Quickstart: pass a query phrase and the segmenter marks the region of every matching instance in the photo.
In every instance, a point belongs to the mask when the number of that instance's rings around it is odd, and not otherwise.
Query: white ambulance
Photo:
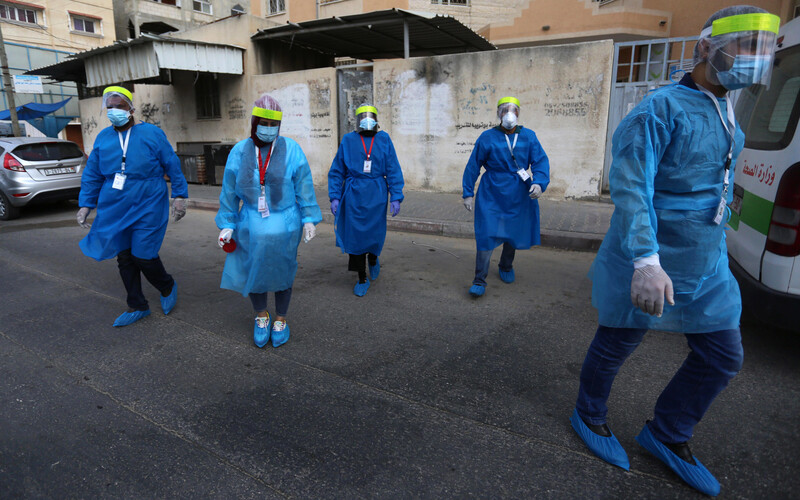
[[[740,285],[744,308],[759,320],[772,325],[800,331],[800,128],[798,122],[800,115],[800,17],[783,26],[779,33],[775,64],[770,87],[756,85],[741,92],[736,103],[736,116],[746,135],[745,147],[735,166],[734,199],[730,206],[732,212],[727,237],[730,266]]]

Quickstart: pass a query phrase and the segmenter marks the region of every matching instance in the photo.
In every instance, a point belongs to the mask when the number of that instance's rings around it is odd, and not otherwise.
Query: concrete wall
[[[267,92],[278,100],[284,112],[281,128],[281,135],[292,138],[299,143],[309,160],[315,185],[327,185],[327,172],[338,148],[337,117],[338,100],[336,82],[336,71],[333,67],[316,69],[269,75],[258,75],[250,77],[254,96]]]
[[[409,188],[460,193],[463,170],[475,141],[481,132],[497,124],[496,105],[499,98],[509,95],[517,96],[523,104],[519,123],[534,129],[550,159],[551,183],[545,197],[556,199],[590,199],[598,197],[602,175],[613,58],[613,43],[609,41],[529,48],[404,60],[378,61],[374,67],[374,93],[382,128],[392,136]]]
[[[338,146],[336,115],[337,101],[335,68],[318,69],[271,75],[259,75],[248,77],[233,77],[220,75],[221,118],[197,120],[193,86],[193,74],[175,71],[172,85],[135,85],[134,99],[136,119],[157,125],[164,130],[172,146],[177,149],[178,143],[237,142],[249,136],[251,112],[254,100],[266,91],[278,99],[284,111],[281,134],[294,139],[300,144],[308,158],[316,185],[325,185],[328,169]],[[88,154],[98,133],[109,124],[99,98],[80,100],[84,142]]]

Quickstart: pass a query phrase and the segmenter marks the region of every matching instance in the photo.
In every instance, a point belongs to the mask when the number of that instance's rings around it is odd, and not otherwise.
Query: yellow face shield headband
[[[739,32],[756,31],[762,31],[771,32],[777,35],[780,25],[780,18],[775,15],[767,13],[751,13],[726,17],[713,21],[712,25],[711,36],[716,36]]]
[[[126,89],[122,87],[118,86],[111,86],[104,89],[103,95],[113,92],[121,94],[128,98],[128,100],[132,102],[132,93]]]
[[[257,117],[271,120],[282,121],[282,112],[273,110],[269,110],[262,108],[254,106],[252,111],[252,115]]]
[[[356,116],[363,113],[369,112],[373,113],[377,117],[378,113],[377,109],[375,107],[371,106],[362,106],[356,109]]]
[[[502,97],[498,102],[497,107],[499,107],[504,104],[507,103],[511,103],[515,105],[519,108],[521,108],[520,102],[517,98],[513,97]]]

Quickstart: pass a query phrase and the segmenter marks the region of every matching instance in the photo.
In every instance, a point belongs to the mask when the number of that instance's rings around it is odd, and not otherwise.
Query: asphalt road
[[[586,274],[593,254],[537,248],[516,254],[516,282],[507,286],[498,279],[495,253],[486,296],[476,301],[467,295],[474,267],[474,244],[468,240],[389,232],[382,259],[382,274],[363,299],[353,296],[354,275],[346,271],[347,260],[334,245],[332,225],[320,224],[316,240],[300,246],[298,271],[289,317],[292,334],[288,345],[260,350],[252,345],[252,313],[248,299],[218,287],[224,255],[217,247],[213,213],[196,211],[170,227],[160,256],[180,287],[177,307],[168,318],[161,313],[156,290],[145,286],[154,314],[134,325],[118,330],[110,325],[125,308],[123,288],[114,261],[97,262],[82,255],[76,244],[85,232],[74,224],[74,206],[62,205],[28,211],[23,219],[0,226],[0,497],[229,498],[696,498],[701,497],[634,442],[658,395],[688,352],[682,336],[652,332],[620,371],[611,397],[609,423],[632,459],[627,473],[591,456],[569,426],[583,356],[597,326]],[[800,337],[749,323],[743,329],[746,357],[743,371],[719,397],[697,429],[691,448],[722,483],[722,498],[797,498],[800,439]]]

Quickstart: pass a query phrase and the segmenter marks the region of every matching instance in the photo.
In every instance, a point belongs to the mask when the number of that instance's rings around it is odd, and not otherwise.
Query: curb
[[[470,239],[474,238],[474,229],[473,222],[447,221],[440,221],[425,219],[397,218],[387,218],[387,229],[393,231],[418,233],[438,236]],[[541,245],[546,247],[582,251],[597,251],[603,239],[604,234],[586,233],[580,233],[547,229],[542,228],[541,233]],[[217,211],[219,207],[219,203],[215,201],[189,199],[189,207],[201,210]],[[323,216],[323,223],[334,224],[334,216],[326,212]]]

